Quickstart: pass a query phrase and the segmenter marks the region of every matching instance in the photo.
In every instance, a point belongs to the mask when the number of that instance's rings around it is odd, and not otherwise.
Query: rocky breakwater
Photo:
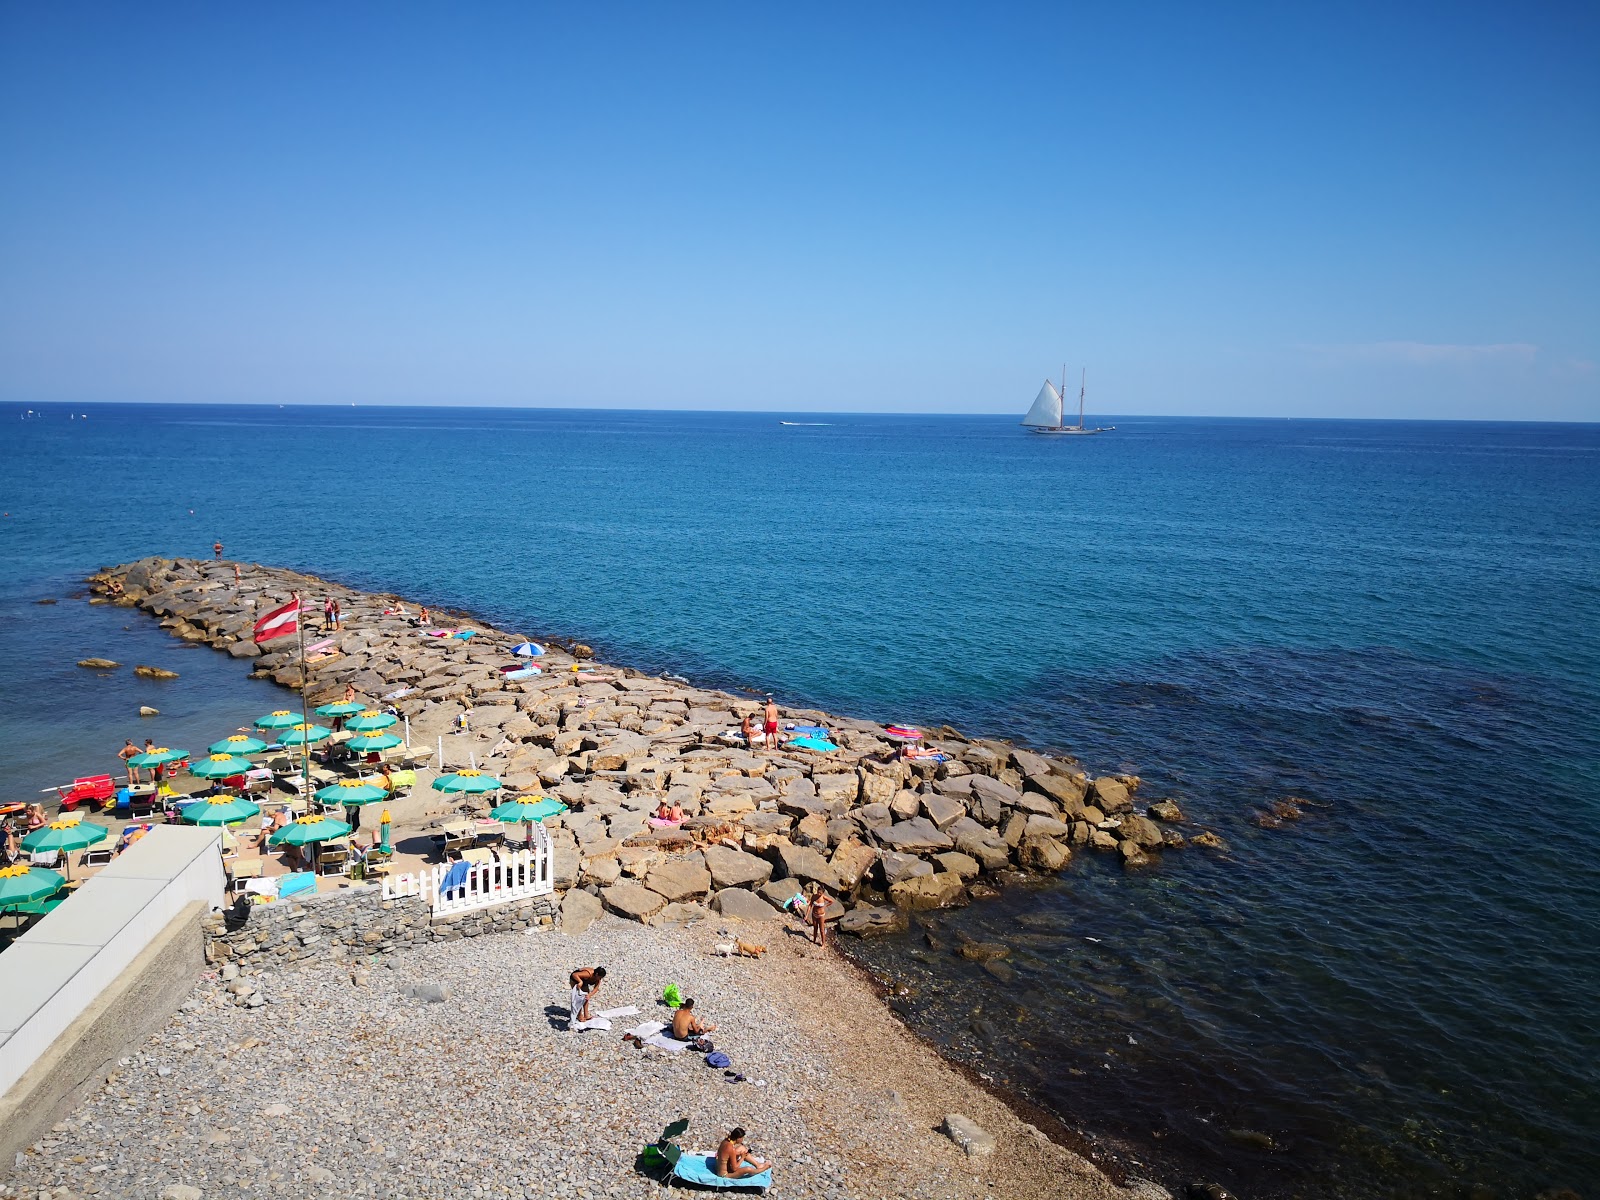
[[[450,733],[445,755],[460,764],[471,754],[512,789],[556,795],[571,811],[549,821],[566,925],[581,925],[603,908],[646,923],[686,920],[710,911],[745,922],[775,921],[800,887],[816,882],[838,898],[834,913],[841,931],[864,936],[901,929],[909,911],[952,907],[982,897],[1017,873],[1058,873],[1068,868],[1076,851],[1114,855],[1130,870],[1184,844],[1177,805],[1161,800],[1140,810],[1136,776],[1089,777],[1074,759],[1049,756],[942,727],[928,739],[945,757],[905,760],[882,724],[784,708],[786,720],[827,726],[840,749],[824,754],[796,748],[746,750],[733,734],[759,701],[588,661],[589,648],[548,645],[537,676],[510,681],[502,671],[518,638],[455,613],[446,627],[473,637],[428,637],[400,614],[401,597],[363,593],[292,571],[197,560],[146,559],[100,572],[89,581],[97,593],[153,613],[174,634],[253,661],[256,673],[303,690],[310,705],[341,697],[348,685],[365,698],[392,695],[416,742]],[[318,611],[325,596],[340,602],[343,628],[307,636],[317,647],[303,678],[292,638],[257,647],[251,640],[252,623],[296,592]],[[680,829],[653,829],[648,820],[663,798],[688,814]]]

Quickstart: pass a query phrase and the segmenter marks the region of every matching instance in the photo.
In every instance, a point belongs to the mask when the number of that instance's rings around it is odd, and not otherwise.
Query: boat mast
[[[1065,377],[1065,373],[1066,367],[1063,363],[1062,379],[1063,377],[1062,392],[1064,397]],[[1063,404],[1063,414],[1060,419],[1061,423],[1060,427],[1065,428],[1064,408]]]
[[[1086,366],[1082,373],[1080,383],[1080,419],[1078,425],[1079,430],[1084,428],[1084,403],[1086,387]]]

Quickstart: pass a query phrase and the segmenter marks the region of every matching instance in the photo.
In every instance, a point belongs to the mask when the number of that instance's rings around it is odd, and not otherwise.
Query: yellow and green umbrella
[[[0,907],[12,907],[52,896],[62,888],[65,881],[62,875],[54,871],[22,864],[0,869]]]
[[[453,773],[440,776],[433,781],[432,788],[441,792],[477,794],[496,790],[503,786],[498,779],[478,769],[463,769]]]
[[[208,779],[219,779],[242,774],[254,769],[255,764],[246,758],[220,753],[194,763],[190,766],[190,773],[196,777]]]
[[[530,823],[567,811],[567,806],[555,798],[527,795],[501,803],[490,811],[490,817],[505,824]]]
[[[186,806],[182,811],[182,820],[188,823],[203,826],[217,826],[237,824],[257,815],[261,812],[259,805],[236,796],[215,796]]]
[[[389,794],[385,788],[357,779],[345,779],[315,792],[315,798],[325,804],[358,805],[387,799]]]
[[[55,851],[72,852],[104,841],[109,835],[109,829],[97,824],[84,822],[79,819],[68,818],[55,821],[28,834],[21,841],[22,848],[30,853]]]
[[[185,750],[162,747],[131,756],[128,761],[131,766],[142,768],[163,766],[169,763],[180,761],[189,757],[189,752]]]
[[[346,721],[345,728],[357,732],[376,732],[397,724],[398,718],[391,714],[375,710],[362,710],[360,715]]]
[[[269,837],[269,844],[275,846],[288,844],[298,846],[339,838],[352,833],[352,827],[347,823],[321,815],[312,815],[298,818]]]
[[[403,738],[395,734],[384,732],[380,733],[359,734],[346,742],[347,748],[359,752],[375,752],[395,747],[403,744]]]
[[[319,725],[302,723],[298,723],[280,734],[280,741],[284,746],[311,745],[332,738],[332,730]]]
[[[318,706],[314,711],[315,715],[326,718],[347,717],[365,712],[365,705],[359,702],[341,701]]]
[[[276,710],[266,715],[258,718],[253,723],[256,728],[272,730],[289,729],[303,722],[303,716],[286,710]]]
[[[208,746],[208,753],[216,754],[246,755],[260,752],[267,748],[267,743],[259,739],[240,734],[236,734]]]

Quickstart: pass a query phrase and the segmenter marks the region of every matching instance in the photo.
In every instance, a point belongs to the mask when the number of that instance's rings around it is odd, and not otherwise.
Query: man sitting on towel
[[[607,973],[603,965],[589,968],[579,968],[572,971],[568,977],[572,989],[571,998],[571,1021],[573,1025],[591,1020],[589,1005],[592,998],[599,988]]]
[[[691,997],[684,1000],[674,1014],[672,1024],[672,1036],[679,1041],[685,1041],[692,1037],[716,1031],[716,1025],[702,1023],[693,1012],[695,1002]]]
[[[760,1174],[770,1168],[771,1164],[761,1159],[753,1157],[743,1142],[747,1132],[741,1127],[734,1127],[720,1144],[716,1157],[716,1175],[725,1178],[745,1178]]]

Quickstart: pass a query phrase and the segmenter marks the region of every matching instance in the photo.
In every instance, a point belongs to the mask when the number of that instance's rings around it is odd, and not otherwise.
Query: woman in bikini
[[[819,946],[825,946],[827,939],[827,927],[826,920],[831,901],[825,890],[818,884],[814,890],[808,905],[808,914],[813,932],[812,940]]]

